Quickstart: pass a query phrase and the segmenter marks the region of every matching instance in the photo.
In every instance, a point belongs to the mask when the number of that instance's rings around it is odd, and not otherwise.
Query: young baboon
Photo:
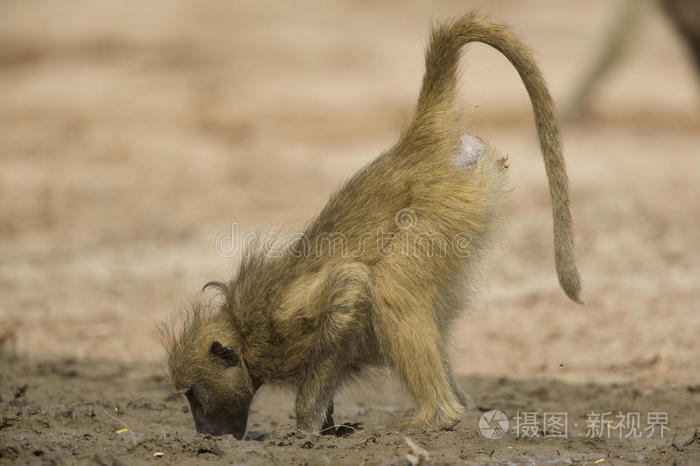
[[[204,286],[218,289],[223,297],[221,305],[209,311],[196,304],[180,329],[164,334],[172,383],[187,396],[198,432],[244,436],[249,406],[257,389],[264,383],[282,384],[295,390],[297,427],[317,432],[332,426],[333,395],[342,383],[369,366],[388,366],[396,372],[418,405],[412,424],[428,429],[446,429],[457,424],[471,401],[458,385],[447,362],[446,337],[449,327],[470,296],[466,289],[481,252],[497,229],[501,206],[506,159],[480,139],[461,132],[455,103],[460,47],[470,42],[482,42],[499,50],[515,66],[531,98],[552,199],[556,269],[561,286],[570,298],[579,303],[580,282],[574,259],[571,218],[566,174],[552,102],[543,78],[528,49],[504,28],[471,14],[433,29],[426,55],[426,71],[414,115],[396,144],[350,179],[290,247],[274,253],[262,246],[245,253],[237,277],[227,283],[213,282]],[[319,246],[330,236],[341,241],[332,247]]]

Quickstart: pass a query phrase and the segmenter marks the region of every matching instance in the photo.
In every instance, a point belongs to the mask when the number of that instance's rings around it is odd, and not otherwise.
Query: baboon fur
[[[549,182],[553,211],[555,259],[560,284],[571,299],[579,302],[580,282],[574,259],[567,179],[551,98],[539,70],[526,47],[503,27],[470,14],[434,28],[426,54],[426,70],[415,114],[395,145],[351,178],[291,246],[280,254],[271,254],[263,247],[246,251],[235,280],[208,284],[222,293],[222,303],[209,311],[196,304],[183,325],[165,332],[171,378],[177,391],[187,391],[198,432],[244,434],[249,405],[257,388],[266,383],[282,384],[296,391],[296,420],[299,428],[316,431],[332,425],[332,397],[342,383],[368,366],[387,366],[394,370],[414,399],[417,409],[411,424],[427,429],[447,429],[459,422],[470,401],[454,380],[446,356],[446,338],[450,325],[468,300],[470,276],[498,227],[504,190],[506,160],[493,148],[460,130],[455,98],[461,46],[477,40],[498,49],[515,66],[530,96]],[[327,234],[342,234],[347,250],[309,249]],[[448,238],[447,247],[431,252],[423,236]],[[222,360],[222,346],[233,359]],[[461,241],[457,249],[448,240],[456,238]],[[391,239],[377,242],[377,234]]]

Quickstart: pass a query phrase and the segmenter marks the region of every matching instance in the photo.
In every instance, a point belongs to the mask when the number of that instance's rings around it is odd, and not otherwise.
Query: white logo
[[[405,208],[396,212],[394,218],[394,222],[396,226],[400,229],[408,229],[415,226],[418,222],[418,218],[416,213],[413,209],[409,208]]]
[[[484,413],[479,420],[479,428],[483,436],[489,439],[498,439],[504,436],[508,430],[509,426],[509,422],[507,417],[503,412],[496,410],[492,410]]]

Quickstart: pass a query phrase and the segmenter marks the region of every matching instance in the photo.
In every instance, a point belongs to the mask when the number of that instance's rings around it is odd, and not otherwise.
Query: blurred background
[[[332,190],[395,141],[415,102],[423,70],[423,53],[431,23],[476,9],[511,26],[533,50],[560,105],[576,91],[588,63],[594,60],[616,13],[616,3],[605,0],[583,2],[554,0],[333,2],[211,1],[3,1],[0,5],[0,345],[36,358],[60,356],[148,362],[163,358],[155,324],[183,308],[206,281],[230,278],[239,258],[218,253],[216,237],[268,228],[290,231],[300,227],[321,209]],[[563,130],[586,306],[572,305],[558,287],[553,265],[550,203],[528,97],[514,70],[502,56],[482,44],[469,46],[464,60],[461,103],[467,114],[467,129],[510,155],[512,186],[508,226],[485,266],[481,296],[455,327],[452,350],[458,373],[631,381],[644,385],[696,383],[700,377],[700,217],[700,125],[698,77],[689,51],[661,10],[652,6],[642,14],[624,54],[589,96],[585,113]]]

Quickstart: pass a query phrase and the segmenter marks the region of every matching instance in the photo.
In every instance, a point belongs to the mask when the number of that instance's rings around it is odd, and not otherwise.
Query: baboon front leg
[[[333,417],[334,408],[334,404],[332,399],[329,405],[326,410],[326,413],[324,422],[321,429],[322,432],[327,430],[328,429],[329,429],[335,425]]]
[[[369,299],[368,292],[368,270],[366,265],[351,263],[335,267],[329,275],[323,299],[327,304],[328,310],[320,330],[326,346],[318,349],[320,354],[327,354],[326,358],[315,364],[307,371],[297,393],[296,406],[297,424],[299,428],[314,431],[328,429],[334,425],[333,414],[333,396],[345,374],[348,367],[347,355],[339,354],[339,349],[347,346],[354,336],[361,335],[366,322],[366,303]]]
[[[333,425],[333,396],[337,387],[337,375],[333,369],[326,366],[321,365],[308,373],[298,390],[295,404],[297,428],[314,432],[318,432]]]
[[[399,309],[387,300],[382,299],[378,302],[383,304],[385,308],[376,310],[375,317],[378,321],[376,330],[385,355],[393,368],[409,390],[417,405],[417,412],[412,423],[417,426],[430,429],[448,429],[453,427],[460,421],[465,410],[458,400],[441,357],[441,337],[428,309]]]

